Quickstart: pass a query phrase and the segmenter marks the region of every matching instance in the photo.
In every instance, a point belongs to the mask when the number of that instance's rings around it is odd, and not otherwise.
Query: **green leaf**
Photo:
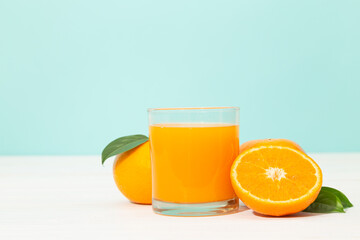
[[[124,152],[134,148],[147,141],[148,141],[148,137],[144,135],[132,135],[128,136],[125,136],[117,139],[108,144],[104,149],[102,153],[102,164],[104,164],[105,160],[113,156]]]
[[[327,187],[322,187],[320,192],[316,200],[305,209],[304,212],[326,213],[329,213],[338,212],[345,213],[344,208],[352,207],[353,206],[346,196],[341,192],[333,188]]]
[[[322,187],[321,191],[324,191],[335,194],[340,200],[344,208],[348,208],[353,207],[353,205],[345,195],[340,191],[336,189],[329,187],[324,187],[326,186]]]

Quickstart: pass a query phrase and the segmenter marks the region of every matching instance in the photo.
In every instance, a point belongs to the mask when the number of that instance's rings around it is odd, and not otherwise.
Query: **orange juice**
[[[239,153],[239,129],[238,125],[211,123],[170,123],[168,124],[154,124],[149,126],[150,138],[150,147],[152,163],[153,179],[153,198],[161,201],[173,203],[201,203],[221,201],[235,198],[236,197],[230,182],[230,169],[233,161]]]

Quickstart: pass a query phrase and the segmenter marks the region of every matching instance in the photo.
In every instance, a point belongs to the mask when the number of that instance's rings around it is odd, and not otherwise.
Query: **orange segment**
[[[257,212],[268,215],[279,216],[295,213],[303,210],[315,200],[320,190],[322,183],[322,174],[318,165],[308,156],[304,153],[298,145],[291,146],[288,141],[284,146],[279,140],[275,140],[272,145],[268,139],[263,142],[259,141],[254,145],[246,148],[240,154],[234,162],[231,169],[231,178],[234,189],[239,198],[250,208]]]

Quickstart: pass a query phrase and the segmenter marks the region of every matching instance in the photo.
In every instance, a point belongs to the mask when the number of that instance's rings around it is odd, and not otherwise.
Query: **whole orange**
[[[262,145],[277,145],[287,147],[294,148],[300,151],[305,152],[297,143],[291,140],[285,139],[259,139],[255,140],[251,140],[241,144],[240,149],[240,153],[245,151],[249,149],[258,145],[264,146]]]
[[[131,202],[141,204],[152,204],[152,187],[151,170],[151,166],[149,146],[149,142],[148,141],[130,150],[118,155],[115,160],[113,167],[113,174],[115,182],[118,188],[126,198],[128,198]]]

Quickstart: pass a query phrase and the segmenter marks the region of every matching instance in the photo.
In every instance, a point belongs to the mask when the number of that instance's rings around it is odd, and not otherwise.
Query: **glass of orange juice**
[[[232,163],[239,153],[239,107],[214,107],[212,108],[159,108],[149,109],[149,126],[150,148],[152,167],[152,184],[153,210],[157,213],[165,215],[182,216],[198,216],[219,215],[234,212],[238,209],[238,200],[231,185],[230,176],[230,170]]]

